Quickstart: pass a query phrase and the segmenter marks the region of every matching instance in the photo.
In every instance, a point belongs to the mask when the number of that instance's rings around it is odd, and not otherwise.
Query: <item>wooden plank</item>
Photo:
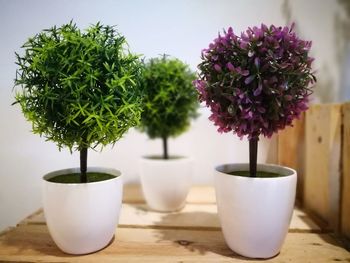
[[[350,238],[350,103],[343,104],[343,127],[342,158],[342,185],[341,194],[342,192],[341,201],[341,232],[348,238]]]
[[[321,104],[311,106],[306,113],[306,117],[305,124],[306,128],[305,141],[306,152],[305,159],[306,161],[304,181],[304,194],[303,203],[305,207],[326,222],[330,228],[337,230],[339,226],[339,214],[340,192],[340,152],[341,130],[341,104]]]
[[[142,204],[123,204],[119,222],[119,227],[146,228],[161,228],[182,229],[205,230],[220,230],[220,225],[219,218],[218,218],[216,205],[198,205],[188,204],[182,211],[171,213],[161,213],[148,210],[146,205]],[[307,232],[318,233],[323,232],[318,224],[313,221],[308,215],[298,208],[295,208],[291,222],[289,232]],[[45,219],[42,210],[38,213],[37,213],[22,222],[22,224],[41,225],[45,224]]]
[[[278,139],[277,158],[280,165],[292,168],[296,170],[298,175],[297,186],[297,190],[296,197],[298,200],[298,202],[302,204],[304,184],[304,180],[305,150],[305,114],[302,114],[300,119],[294,120],[293,127],[288,127],[282,131],[278,132]]]
[[[143,204],[123,204],[122,207],[119,222],[119,227],[160,228],[178,228],[182,229],[187,228],[201,230],[220,230],[220,225],[216,205],[199,205],[187,204],[181,211],[169,213],[156,212],[148,209],[147,205]],[[26,220],[23,220],[21,224],[41,225],[45,224],[45,218],[42,210]]]
[[[216,201],[214,188],[210,186],[193,186],[190,190],[186,200],[187,200],[187,203],[194,203],[192,204],[199,203],[215,203]],[[145,199],[144,199],[141,187],[139,184],[128,184],[124,186],[123,201],[125,203],[145,203]]]
[[[145,200],[143,196],[142,190],[139,184],[127,184],[123,186],[123,203],[145,203]]]
[[[56,246],[49,235],[45,222],[42,211],[38,211],[26,219],[17,227],[0,235],[0,262],[141,262],[188,261],[225,262],[246,262],[247,259],[240,257],[230,250],[225,244],[219,224],[215,202],[207,196],[215,197],[212,187],[196,187],[191,197],[194,203],[188,203],[182,211],[171,213],[160,213],[148,210],[145,203],[124,203],[121,211],[120,224],[118,228],[116,237],[108,247],[96,253],[79,257],[64,254]],[[350,254],[332,237],[324,232],[300,209],[296,208],[293,215],[291,227],[281,253],[276,257],[266,261],[277,262],[308,262],[350,261]],[[133,185],[132,190],[135,194],[140,189]],[[131,192],[126,188],[126,193]],[[255,262],[260,261],[248,260]]]
[[[207,186],[198,185],[191,187],[191,188],[187,197],[187,203],[192,204],[216,204],[216,200],[215,191],[214,187],[210,186]]]
[[[243,262],[247,261],[230,250],[226,245],[221,231],[172,230],[164,229],[147,229],[119,228],[115,238],[108,247],[96,253],[82,256],[74,256],[65,254],[58,249],[50,237],[45,225],[21,225],[10,232],[0,237],[0,262],[98,262],[145,262],[184,261],[229,262]],[[328,234],[289,233],[281,252],[278,256],[265,261],[272,262],[350,262],[350,253],[341,247],[339,243]],[[258,260],[249,260],[249,262],[261,262]]]

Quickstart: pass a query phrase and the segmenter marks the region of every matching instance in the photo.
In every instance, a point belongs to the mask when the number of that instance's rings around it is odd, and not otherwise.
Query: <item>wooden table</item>
[[[15,227],[0,234],[0,262],[187,262],[191,261],[212,262],[221,262],[225,261],[236,262],[256,262],[260,260],[249,260],[239,256],[233,252],[226,246],[220,227],[216,209],[214,189],[210,187],[197,186],[191,189],[186,206],[182,211],[173,213],[160,213],[148,211],[138,185],[129,185],[124,188],[123,206],[115,238],[108,247],[96,253],[82,256],[74,256],[65,254],[56,247],[50,236],[41,210],[25,219]],[[350,262],[350,254],[341,244],[333,234],[320,228],[307,214],[296,208],[293,217],[289,232],[281,252],[278,256],[266,261],[273,262]]]

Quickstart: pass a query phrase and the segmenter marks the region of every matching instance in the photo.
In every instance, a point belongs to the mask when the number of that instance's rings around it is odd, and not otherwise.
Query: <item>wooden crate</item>
[[[149,211],[145,203],[138,185],[125,186],[123,202],[119,224],[115,237],[106,248],[98,252],[82,256],[67,255],[60,251],[53,242],[48,232],[42,212],[40,211],[25,219],[15,228],[0,234],[0,262],[261,262],[260,260],[246,259],[236,254],[226,246],[216,210],[214,189],[208,186],[192,188],[188,197],[186,206],[182,211],[170,213],[160,213]],[[297,207],[293,214],[292,222],[285,242],[279,255],[265,261],[270,262],[329,262],[333,261],[348,262],[350,258],[350,254],[334,236],[321,228],[305,213]]]
[[[312,212],[320,221],[324,226],[334,230],[339,231],[350,240],[350,102],[342,104],[333,104],[313,105],[303,118],[295,122],[294,126],[283,131],[278,136],[278,158],[279,164],[291,167],[297,169],[299,182],[297,196],[302,205],[305,197],[304,208]]]
[[[341,183],[342,181],[341,196],[341,231],[346,237],[350,239],[350,103],[343,104],[343,134],[342,139],[343,137],[342,144],[342,178]]]
[[[305,122],[305,164],[304,187],[304,196],[303,200],[304,207],[319,216],[331,229],[338,230],[340,217],[339,218],[340,190],[340,180],[341,176],[340,167],[341,145],[341,104],[321,104],[311,106],[306,113]]]
[[[277,154],[278,164],[295,169],[297,172],[297,190],[296,197],[300,205],[303,203],[304,180],[305,166],[305,114],[302,114],[300,119],[294,120],[292,127],[288,127],[282,131],[278,132],[278,143]]]

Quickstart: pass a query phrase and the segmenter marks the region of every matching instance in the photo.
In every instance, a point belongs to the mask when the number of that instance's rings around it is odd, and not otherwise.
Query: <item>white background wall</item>
[[[54,1],[40,0],[0,0],[0,170],[0,230],[10,225],[16,224],[20,219],[41,207],[41,178],[46,172],[79,165],[78,153],[71,154],[66,150],[58,151],[55,145],[31,133],[31,124],[26,122],[18,106],[11,106],[13,99],[12,87],[16,69],[14,52],[18,51],[27,38],[45,28],[66,23],[73,19],[79,27],[85,28],[90,24],[100,21],[104,24],[117,25],[120,32],[127,37],[131,51],[150,57],[165,53],[176,57],[188,63],[194,71],[200,60],[200,51],[212,41],[220,30],[232,26],[236,32],[240,32],[248,26],[259,25],[260,23],[282,25],[291,20],[297,21],[299,33],[305,38],[314,40],[313,54],[316,58],[316,67],[322,71],[324,66],[328,67],[327,78],[332,80],[334,85],[332,93],[337,94],[338,67],[332,50],[333,40],[332,20],[336,9],[335,1],[329,0],[297,0],[293,1],[273,0],[242,0],[238,1],[212,0],[155,0],[151,1],[141,0],[124,1],[100,0],[58,0]],[[170,141],[170,152],[194,157],[196,161],[194,183],[201,184],[211,184],[213,168],[216,164],[228,162],[248,162],[248,146],[245,140],[241,141],[231,134],[218,134],[215,127],[207,120],[210,112],[202,107],[200,117],[196,120],[188,133]],[[89,152],[89,166],[109,166],[123,171],[126,182],[138,181],[138,159],[145,154],[161,153],[161,141],[153,141],[132,129],[113,149],[107,148],[102,152]],[[260,143],[259,162],[274,161],[274,146],[264,140]],[[324,74],[319,74],[321,80]]]

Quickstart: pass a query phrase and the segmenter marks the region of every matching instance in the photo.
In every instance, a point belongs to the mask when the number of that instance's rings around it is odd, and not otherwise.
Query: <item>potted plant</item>
[[[53,27],[43,31],[28,40],[23,46],[23,55],[16,54],[18,67],[15,84],[21,88],[17,90],[15,98],[27,120],[32,122],[33,132],[45,137],[49,141],[55,142],[59,148],[68,147],[71,151],[76,150],[80,152],[80,167],[51,172],[43,177],[43,208],[50,234],[59,248],[66,253],[75,254],[86,254],[102,249],[111,241],[117,227],[122,196],[122,175],[118,170],[95,167],[87,167],[88,148],[94,149],[116,143],[129,128],[138,124],[142,110],[140,83],[142,72],[142,65],[138,57],[132,54],[125,48],[126,40],[112,27],[98,24],[90,26],[85,32],[80,30],[71,22],[60,27]]]
[[[200,71],[199,78],[194,83],[199,93],[200,101],[205,102],[207,107],[211,109],[212,114],[209,119],[217,126],[219,132],[232,132],[241,138],[248,136],[250,153],[249,164],[227,164],[216,167],[215,178],[216,195],[220,220],[226,242],[231,249],[244,256],[255,258],[267,258],[275,256],[279,252],[288,229],[294,205],[297,174],[292,169],[275,165],[261,164],[257,165],[257,152],[259,136],[271,137],[276,132],[291,124],[294,119],[299,117],[302,111],[306,111],[309,96],[311,92],[309,86],[316,81],[311,68],[312,59],[308,54],[312,42],[300,40],[294,32],[293,28],[269,26],[262,24],[261,27],[249,28],[239,36],[235,35],[231,27],[211,43],[208,48],[202,51],[202,60],[198,67]]]
[[[168,154],[168,138],[180,135],[187,130],[190,125],[191,118],[195,117],[198,104],[196,91],[193,89],[192,82],[195,78],[195,74],[191,72],[188,66],[179,60],[174,58],[170,58],[164,55],[163,57],[151,59],[145,64],[142,84],[144,95],[144,111],[142,111],[140,129],[148,134],[151,139],[160,138],[163,143],[163,154],[155,156],[146,156],[142,158],[140,168],[140,174],[143,192],[148,205],[154,210],[163,211],[173,211],[181,209],[184,205],[189,189],[192,170],[192,166],[190,158]]]

